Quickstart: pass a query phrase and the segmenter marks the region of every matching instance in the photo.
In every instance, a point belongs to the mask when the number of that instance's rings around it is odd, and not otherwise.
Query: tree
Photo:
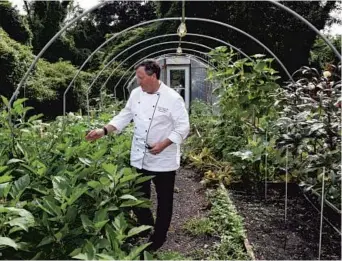
[[[13,7],[12,6],[10,2],[0,2],[0,27],[2,27],[10,36],[12,38],[15,40],[24,44],[30,45],[31,43],[32,38],[32,34],[29,29],[27,22],[24,17],[20,16],[17,10]]]
[[[273,51],[287,67],[290,73],[298,69],[299,67],[308,63],[311,48],[316,38],[316,33],[305,24],[291,14],[283,10],[268,2],[258,1],[194,1],[187,1],[185,14],[189,17],[198,17],[207,18],[227,23],[243,30],[257,38]],[[212,24],[194,21],[187,21],[188,32],[194,32],[211,35],[223,39],[240,48],[248,54],[262,53],[266,53],[263,49],[251,40],[237,32],[224,27]],[[282,3],[301,15],[312,23],[319,30],[323,29],[330,21],[329,13],[336,7],[336,1],[326,1],[326,3],[315,1],[284,1]],[[182,12],[181,8],[182,4],[180,1],[176,2],[172,2],[159,1],[157,7],[157,12],[160,17],[181,16]],[[179,23],[164,23],[163,28],[163,33],[175,32]],[[211,41],[198,40],[199,42],[208,43],[213,46]],[[282,69],[277,64],[277,68],[284,77]]]

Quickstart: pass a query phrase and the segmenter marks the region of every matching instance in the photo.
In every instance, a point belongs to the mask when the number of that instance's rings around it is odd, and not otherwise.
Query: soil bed
[[[285,193],[284,184],[270,184],[268,188],[267,199],[265,201],[265,194],[261,184],[258,189],[249,189],[239,185],[231,186],[228,191],[239,213],[244,219],[244,226],[247,231],[247,235],[254,252],[256,259],[279,260],[309,260],[318,259],[319,242],[320,215],[304,197],[300,189],[294,184],[289,185],[288,192],[288,198],[287,223],[284,222],[285,204]],[[341,236],[325,222],[323,222],[323,230],[321,254],[321,260],[341,260]],[[332,223],[339,229],[342,227],[340,222],[329,209],[326,215],[332,219]]]
[[[195,254],[196,250],[202,250],[204,246],[212,244],[215,239],[205,236],[199,236],[195,237],[186,232],[184,225],[189,219],[205,217],[208,212],[207,208],[208,204],[203,187],[199,182],[198,175],[192,169],[186,168],[182,168],[177,171],[175,186],[173,209],[173,215],[169,231],[167,240],[159,251],[174,251],[179,253],[188,258],[194,258],[193,254]],[[152,190],[152,199],[154,203],[153,208],[155,214],[156,206],[156,195],[153,188]]]

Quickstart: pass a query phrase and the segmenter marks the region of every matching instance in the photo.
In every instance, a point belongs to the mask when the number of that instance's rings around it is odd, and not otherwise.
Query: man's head
[[[155,60],[146,60],[138,64],[135,68],[136,72],[136,76],[138,83],[141,87],[143,91],[150,93],[152,93],[158,90],[159,86],[160,71],[161,71],[160,67]]]

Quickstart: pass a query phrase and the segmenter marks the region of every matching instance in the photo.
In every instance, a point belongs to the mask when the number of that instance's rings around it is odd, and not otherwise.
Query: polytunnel
[[[4,220],[0,237],[0,254],[7,258],[71,258],[87,260],[130,259],[159,259],[164,260],[180,258],[197,259],[333,259],[340,260],[339,243],[341,239],[341,172],[340,167],[341,135],[341,82],[338,74],[326,70],[323,75],[317,69],[304,66],[296,71],[291,72],[270,45],[234,25],[210,18],[186,16],[185,0],[178,17],[163,17],[137,23],[107,37],[75,71],[61,98],[61,116],[51,123],[38,122],[39,116],[27,119],[23,105],[28,80],[45,52],[55,41],[89,14],[112,2],[102,1],[75,17],[56,33],[34,58],[9,99],[5,103],[0,129],[3,128],[4,145],[0,147],[4,160],[0,162],[0,218]],[[175,187],[172,195],[174,212],[167,237],[161,250],[155,251],[140,239],[153,227],[146,223],[140,225],[134,208],[150,208],[149,196],[144,198],[140,188],[152,179],[156,187],[158,182],[151,176],[143,176],[129,164],[129,154],[136,138],[137,126],[128,125],[134,118],[127,122],[128,130],[122,133],[116,128],[117,133],[93,142],[86,142],[84,133],[101,128],[115,116],[129,113],[133,90],[141,89],[135,68],[147,59],[153,59],[160,67],[160,80],[180,95],[190,120],[190,130],[181,151],[177,150],[181,166],[176,175]],[[159,34],[133,42],[106,58],[95,73],[91,74],[84,90],[84,112],[80,114],[69,109],[70,101],[67,97],[91,61],[110,44],[138,28],[160,25],[166,22],[177,23],[178,29],[173,33]],[[210,35],[187,30],[187,22],[212,25],[218,30],[230,30],[239,35],[245,36],[249,43],[263,49],[263,54],[249,54],[214,32]],[[268,0],[269,4],[298,20],[317,34],[340,62],[334,68],[340,69],[341,54],[326,36],[305,18],[281,2]],[[156,188],[157,196],[152,193],[152,202],[159,202],[163,189]],[[144,157],[148,154],[147,139],[156,108],[146,133]],[[273,67],[275,63],[286,77],[282,79]],[[157,216],[163,215],[158,205]],[[34,240],[29,239],[30,232],[35,236]],[[172,123],[177,123],[177,119],[172,117]],[[108,130],[104,127],[104,137]]]

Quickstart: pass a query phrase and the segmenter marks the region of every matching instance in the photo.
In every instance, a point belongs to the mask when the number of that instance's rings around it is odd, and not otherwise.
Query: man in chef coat
[[[172,218],[173,196],[176,170],[180,167],[180,145],[185,139],[189,132],[189,118],[183,98],[174,90],[159,80],[161,68],[154,60],[146,60],[136,66],[136,76],[139,86],[132,91],[125,108],[106,125],[101,129],[92,130],[86,137],[87,140],[95,140],[115,131],[120,133],[133,119],[134,123],[134,133],[131,150],[131,165],[136,168],[138,172],[144,175],[154,175],[153,181],[156,189],[158,201],[156,221],[154,222],[151,210],[146,208],[139,208],[135,212],[141,224],[154,226],[154,232],[150,238],[151,243],[149,250],[155,251],[162,246],[166,239],[167,233]],[[143,183],[142,191],[145,195],[145,197],[150,198],[150,188],[151,180]]]

